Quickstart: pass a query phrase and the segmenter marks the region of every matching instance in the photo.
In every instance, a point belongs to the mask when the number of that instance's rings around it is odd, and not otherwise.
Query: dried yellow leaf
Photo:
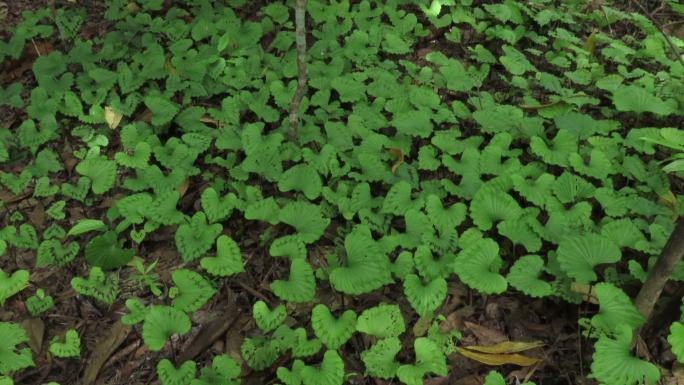
[[[532,341],[528,342],[516,341],[505,341],[495,345],[485,346],[480,346],[476,345],[464,347],[466,349],[483,353],[494,354],[504,354],[517,353],[537,348],[542,346],[545,344],[541,341]]]
[[[511,354],[494,354],[482,353],[459,347],[455,349],[462,355],[468,358],[488,365],[497,366],[511,364],[521,366],[531,366],[541,362],[541,359],[529,357],[517,353]]]
[[[117,128],[121,121],[123,117],[123,115],[115,111],[107,105],[104,109],[104,114],[105,120],[109,127],[109,128],[113,129]]]

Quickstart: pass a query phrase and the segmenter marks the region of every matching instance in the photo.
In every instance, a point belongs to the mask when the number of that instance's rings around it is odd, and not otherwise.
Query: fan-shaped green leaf
[[[595,350],[591,367],[592,375],[599,381],[604,384],[619,385],[633,385],[639,383],[655,384],[660,378],[660,372],[656,366],[648,362],[635,357],[630,354],[632,337],[632,329],[626,325],[616,325],[617,330],[614,336],[600,336],[598,340],[595,344]]]
[[[80,355],[81,340],[76,330],[71,329],[66,332],[64,338],[64,342],[59,342],[59,340],[56,336],[50,343],[49,350],[55,357],[66,358],[75,357],[79,357]]]
[[[119,281],[118,274],[114,273],[107,275],[98,266],[93,266],[90,271],[87,279],[79,277],[74,277],[71,281],[71,285],[74,290],[80,294],[92,297],[104,303],[111,305],[117,298],[119,291]]]
[[[315,368],[310,366],[305,366],[301,371],[302,380],[304,385],[343,385],[344,381],[344,363],[338,353],[334,350],[329,350],[325,352],[323,360],[319,368]]]
[[[595,234],[584,234],[586,235],[567,237],[561,240],[557,249],[557,256],[559,264],[565,273],[583,283],[589,283],[594,281],[598,278],[593,270],[594,266],[605,263],[614,263],[620,260],[621,256],[620,250],[614,242],[599,235]]]
[[[216,289],[200,274],[187,269],[177,269],[172,274],[172,279],[175,285],[175,296],[172,302],[173,306],[185,312],[193,312],[201,308],[216,293]]]
[[[85,247],[85,258],[88,263],[106,270],[120,267],[125,265],[132,260],[135,254],[134,250],[121,247],[116,231],[108,231],[103,234],[92,238]]]
[[[200,263],[203,268],[212,275],[221,276],[230,276],[244,271],[244,268],[240,249],[238,245],[233,239],[226,235],[220,235],[216,241],[216,256],[212,257],[205,257],[201,259]]]
[[[278,189],[283,192],[287,192],[293,190],[297,190],[303,192],[307,199],[312,200],[316,199],[320,195],[322,187],[322,181],[317,171],[311,166],[304,164],[298,164],[285,171],[279,179],[278,184]]]
[[[29,338],[25,330],[20,326],[16,324],[8,322],[0,322],[0,340],[4,342],[0,346],[0,374],[7,375],[11,372],[17,371],[34,365],[30,348],[26,347],[18,347],[23,343],[27,343]]]
[[[619,288],[610,283],[603,282],[593,286],[599,302],[600,308],[598,313],[591,318],[591,325],[599,331],[603,333],[608,333],[617,332],[616,325],[628,325],[632,330],[642,325],[645,321],[643,317],[638,311],[627,294]]]
[[[401,344],[398,338],[394,337],[380,340],[368,349],[361,353],[361,358],[366,368],[366,374],[375,377],[383,379],[390,379],[394,377],[400,365],[395,359],[396,354],[401,350]]]
[[[412,365],[401,365],[397,371],[397,375],[402,382],[408,385],[422,385],[424,376],[431,373],[440,376],[447,376],[447,372],[446,359],[440,348],[434,342],[427,338],[422,337],[415,339],[414,346],[416,357],[416,363]]]
[[[219,196],[215,189],[209,187],[202,192],[201,199],[201,205],[203,210],[206,214],[208,219],[212,224],[224,218],[228,217],[237,204],[237,195],[230,193],[223,197]]]
[[[293,259],[291,263],[289,280],[277,280],[271,283],[271,288],[276,295],[283,300],[293,302],[307,302],[313,300],[315,293],[315,280],[312,269],[308,262],[304,259]]]
[[[437,195],[429,195],[426,200],[426,210],[435,228],[441,231],[445,231],[453,229],[465,220],[467,208],[463,203],[454,203],[448,208],[444,208],[441,201]]]
[[[158,362],[156,369],[159,380],[161,385],[188,385],[195,378],[196,368],[196,363],[191,360],[186,361],[178,368],[175,367],[172,362],[167,359],[163,359]]]
[[[680,322],[673,322],[670,328],[670,332],[667,338],[669,344],[670,344],[672,352],[674,353],[677,359],[680,363],[684,363],[684,323]]]
[[[447,278],[451,273],[450,265],[454,262],[456,255],[452,253],[435,257],[429,247],[420,244],[417,248],[414,254],[413,260],[416,268],[422,277],[427,280],[431,280],[435,278]]]
[[[80,174],[89,178],[92,182],[91,187],[94,194],[102,194],[110,190],[114,185],[116,177],[116,163],[101,155],[96,155],[87,158],[78,163],[75,170]]]
[[[405,321],[398,305],[385,304],[381,304],[374,307],[364,310],[358,318],[356,328],[358,331],[381,338],[397,337],[405,331]]]
[[[279,215],[280,221],[289,225],[295,228],[304,243],[311,243],[319,239],[330,223],[330,219],[322,215],[320,206],[304,202],[291,202],[281,209]]]
[[[381,251],[376,242],[372,238],[370,231],[367,226],[356,226],[353,231],[345,237],[346,265],[334,268],[330,274],[330,279],[332,286],[337,290],[349,294],[359,294],[369,292],[391,282],[391,276],[389,259]]]
[[[271,310],[265,302],[258,300],[253,306],[252,313],[257,325],[262,332],[265,333],[275,330],[278,326],[284,322],[287,316],[287,312],[285,306],[281,304]]]
[[[650,112],[660,115],[668,115],[675,111],[672,103],[664,101],[646,89],[635,85],[621,85],[613,92],[613,102],[618,111],[633,112],[637,113]]]
[[[540,279],[540,275],[545,269],[544,261],[539,255],[527,255],[518,259],[511,268],[507,276],[507,280],[512,286],[526,294],[533,297],[544,297],[552,295],[553,291],[553,287],[550,283]]]
[[[424,316],[428,315],[439,307],[445,300],[447,292],[447,281],[443,278],[439,277],[425,283],[415,274],[407,274],[404,278],[404,293],[412,307],[420,316]]]
[[[236,363],[234,359],[225,354],[222,354],[214,357],[212,361],[212,365],[202,368],[199,378],[193,379],[190,383],[190,385],[239,385],[240,381],[239,377],[241,371],[240,366]]]
[[[317,338],[308,339],[306,330],[303,328],[298,328],[294,330],[295,340],[294,345],[292,348],[292,353],[294,357],[308,357],[314,355],[319,352],[322,346],[321,341]]]
[[[470,245],[459,253],[452,266],[454,270],[461,280],[469,286],[483,293],[490,294],[496,294],[504,292],[507,287],[507,282],[505,278],[497,272],[501,269],[503,262],[499,254],[499,248],[497,243],[490,238],[484,238]]]
[[[175,237],[176,246],[185,262],[191,261],[199,257],[210,249],[215,239],[222,231],[222,224],[207,224],[205,213],[200,212],[196,212],[189,223],[185,223],[179,226],[176,232]]]
[[[325,304],[319,304],[313,307],[311,321],[312,327],[317,338],[329,349],[336,350],[350,339],[352,335],[356,330],[357,320],[357,316],[355,312],[351,310],[346,310],[339,318],[335,318]]]
[[[158,351],[163,348],[168,338],[175,334],[184,334],[190,331],[191,326],[191,322],[187,315],[182,311],[174,307],[166,306],[153,305],[149,309],[144,319],[142,330],[142,335],[146,346],[152,351]]]
[[[498,189],[493,186],[483,186],[475,195],[472,200],[470,206],[470,215],[474,222],[480,230],[489,230],[495,222],[500,221],[513,220],[517,220],[522,213],[521,208],[514,198],[505,192]]]

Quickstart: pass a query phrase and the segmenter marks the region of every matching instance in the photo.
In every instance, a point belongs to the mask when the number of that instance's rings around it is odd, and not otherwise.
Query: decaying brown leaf
[[[32,351],[37,354],[41,353],[45,328],[44,322],[39,318],[29,318],[22,321],[21,324],[22,328],[26,331],[27,335],[29,338],[28,344]]]
[[[541,360],[537,358],[528,357],[517,353],[511,354],[494,354],[482,353],[459,347],[455,349],[462,355],[468,358],[488,365],[495,366],[510,364],[521,366],[530,366],[539,363]]]
[[[494,354],[504,354],[517,353],[537,348],[542,346],[545,344],[541,341],[532,341],[528,342],[518,341],[505,341],[495,345],[487,346],[477,346],[479,345],[469,346],[465,347],[466,349],[483,353]]]
[[[118,320],[110,329],[106,337],[97,344],[91,355],[87,366],[84,372],[82,380],[82,385],[87,385],[95,383],[99,372],[103,365],[107,360],[125,340],[131,331],[131,326],[127,325],[124,325]]]
[[[485,346],[475,345],[456,348],[459,353],[466,357],[488,365],[496,366],[510,364],[521,366],[531,366],[540,362],[540,359],[523,355],[518,353],[541,347],[545,344],[540,341],[531,341],[527,342],[521,341],[504,341],[497,344]]]

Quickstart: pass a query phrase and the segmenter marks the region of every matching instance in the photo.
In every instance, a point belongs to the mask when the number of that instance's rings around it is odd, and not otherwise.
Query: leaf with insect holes
[[[131,154],[129,149],[128,152],[119,152],[115,153],[114,159],[119,165],[127,167],[136,169],[143,168],[147,166],[152,151],[150,146],[147,142],[141,141],[136,144]]]
[[[215,257],[205,257],[201,259],[200,263],[203,268],[212,275],[221,276],[230,276],[244,271],[243,263],[239,246],[233,239],[226,235],[220,235],[216,241],[217,252]]]
[[[403,333],[406,329],[405,322],[399,306],[392,304],[381,304],[371,308],[365,309],[358,318],[356,329],[361,332],[380,338],[396,337]]]
[[[383,379],[390,379],[394,377],[400,365],[395,358],[401,349],[401,344],[399,338],[394,337],[381,339],[368,349],[360,353],[365,366],[367,375],[371,375]]]

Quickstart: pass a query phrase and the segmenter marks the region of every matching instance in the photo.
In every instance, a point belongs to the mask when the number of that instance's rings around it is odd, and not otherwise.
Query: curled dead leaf
[[[404,161],[404,156],[402,150],[398,148],[390,148],[389,151],[391,155],[395,157],[395,162],[392,166],[390,171],[395,175],[398,168]]]

